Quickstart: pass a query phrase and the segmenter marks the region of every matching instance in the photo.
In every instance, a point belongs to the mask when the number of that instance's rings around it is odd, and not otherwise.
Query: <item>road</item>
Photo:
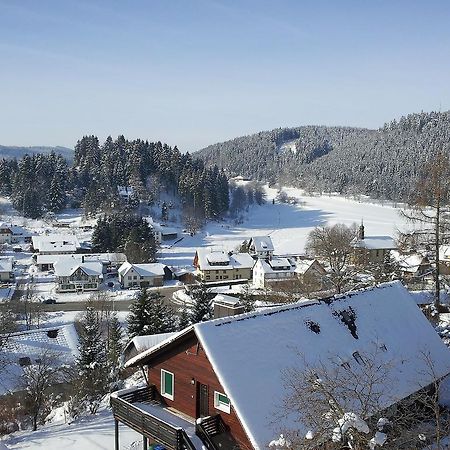
[[[81,311],[85,310],[87,303],[86,301],[72,301],[68,302],[59,302],[55,304],[44,304],[44,310],[48,312],[71,311]],[[160,290],[159,291],[165,300],[165,303],[172,306],[173,304],[171,300],[173,293],[181,288],[179,285],[175,287],[165,287]],[[129,307],[133,302],[133,300],[122,300],[118,301],[114,301],[114,309],[117,311],[128,311]]]

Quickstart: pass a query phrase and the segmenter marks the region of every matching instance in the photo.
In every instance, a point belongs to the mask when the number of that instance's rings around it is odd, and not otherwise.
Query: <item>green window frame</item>
[[[231,403],[229,398],[228,397],[228,396],[223,393],[216,391],[214,391],[214,406],[215,408],[228,414],[230,414],[231,407]]]
[[[173,373],[163,369],[161,369],[161,395],[164,397],[169,399],[173,401],[174,399],[174,375]]]

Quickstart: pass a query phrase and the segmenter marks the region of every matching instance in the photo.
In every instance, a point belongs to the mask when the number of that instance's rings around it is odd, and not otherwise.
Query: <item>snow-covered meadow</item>
[[[316,196],[306,195],[302,190],[293,188],[282,188],[289,196],[297,199],[297,204],[280,203],[271,201],[277,196],[277,189],[266,188],[267,202],[261,206],[253,205],[243,215],[243,222],[238,224],[231,220],[223,222],[210,222],[202,230],[192,237],[187,235],[179,242],[169,248],[163,248],[158,255],[159,261],[168,265],[172,265],[190,267],[197,247],[207,247],[228,251],[234,249],[245,240],[258,235],[270,235],[274,244],[276,254],[299,254],[303,253],[308,234],[314,227],[327,224],[343,223],[347,225],[364,221],[366,235],[390,235],[394,237],[398,234],[398,230],[404,231],[410,226],[400,214],[400,208],[390,204],[381,205],[366,199],[360,201],[339,196]]]

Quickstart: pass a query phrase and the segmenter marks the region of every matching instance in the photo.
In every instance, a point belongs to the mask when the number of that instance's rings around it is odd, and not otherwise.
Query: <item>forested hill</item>
[[[52,152],[59,154],[64,157],[67,161],[72,162],[74,154],[73,149],[68,148],[59,146],[54,147],[38,146],[25,147],[15,146],[6,146],[0,145],[0,158],[10,159],[17,158],[22,158],[25,154],[29,154],[29,155],[41,153],[44,154],[48,154]]]
[[[426,113],[412,114],[386,124],[378,130],[345,127],[303,126],[296,128],[282,128],[237,138],[229,141],[209,146],[194,154],[210,164],[216,164],[231,176],[240,175],[263,181],[284,183],[316,191],[334,191],[342,193],[367,194],[374,198],[383,198],[397,200],[406,199],[412,190],[423,165],[433,152],[442,149],[450,152],[450,111],[442,113]]]

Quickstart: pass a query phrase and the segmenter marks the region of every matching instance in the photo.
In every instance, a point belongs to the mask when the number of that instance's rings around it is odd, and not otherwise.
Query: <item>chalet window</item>
[[[161,394],[162,396],[171,400],[174,400],[174,374],[163,369],[161,369]]]
[[[216,391],[214,393],[214,406],[215,408],[224,412],[230,414],[230,401],[228,397],[224,394]]]

